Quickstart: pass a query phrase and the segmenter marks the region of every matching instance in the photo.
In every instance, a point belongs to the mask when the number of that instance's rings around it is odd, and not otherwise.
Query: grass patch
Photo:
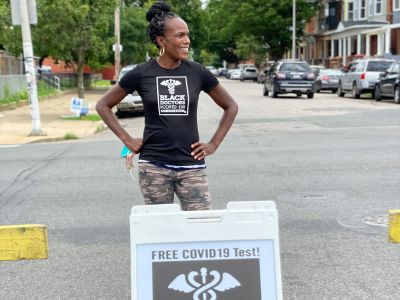
[[[112,85],[111,84],[110,80],[99,80],[92,82],[91,87],[98,88],[108,88]]]
[[[74,135],[76,134],[71,133],[67,133],[64,135],[64,139],[67,140],[73,140],[78,139],[78,136]]]
[[[22,90],[18,92],[12,93],[8,85],[5,85],[4,90],[4,95],[0,100],[0,106],[5,105],[27,101],[28,97],[28,94],[26,89]],[[53,95],[57,93],[56,89],[52,87],[50,87],[46,84],[40,81],[38,82],[37,83],[37,89],[38,97]]]
[[[101,121],[102,119],[99,115],[95,114],[87,114],[89,115],[77,116],[66,116],[60,117],[64,120],[79,120],[96,122],[97,121]]]

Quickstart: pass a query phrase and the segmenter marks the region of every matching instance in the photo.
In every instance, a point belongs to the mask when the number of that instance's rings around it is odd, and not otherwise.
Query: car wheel
[[[269,92],[268,93],[268,89],[267,89],[265,84],[263,84],[263,94],[264,96],[268,96]]]
[[[340,82],[338,88],[337,92],[339,97],[344,97],[345,94],[342,89],[341,83]]]
[[[272,98],[277,98],[278,94],[276,91],[275,86],[276,85],[272,84],[272,91],[271,92]]]
[[[354,81],[352,88],[352,98],[354,99],[358,99],[360,98],[360,94],[357,89],[357,85]]]
[[[376,85],[375,88],[374,97],[376,101],[381,101],[381,95],[379,85]]]
[[[396,86],[395,89],[394,96],[394,100],[396,104],[400,104],[400,87],[398,86]]]
[[[336,89],[332,89],[332,93],[337,93],[337,90]]]
[[[297,97],[301,97],[303,95],[301,93],[297,93],[296,95]]]
[[[310,92],[312,93],[307,93],[307,97],[308,99],[312,99],[314,97],[314,93]]]

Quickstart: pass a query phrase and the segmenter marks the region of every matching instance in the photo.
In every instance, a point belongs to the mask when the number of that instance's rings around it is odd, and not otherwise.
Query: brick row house
[[[372,56],[393,56],[400,55],[400,0],[322,0],[320,10],[314,18],[306,25],[304,38],[300,44],[299,54],[302,58],[313,64],[322,64],[331,67],[337,68],[343,65],[347,65],[351,60],[357,57]]]

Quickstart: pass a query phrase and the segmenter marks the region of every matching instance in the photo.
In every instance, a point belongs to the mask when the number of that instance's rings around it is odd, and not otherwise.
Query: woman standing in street
[[[188,26],[180,17],[170,11],[170,7],[165,2],[155,2],[145,16],[149,22],[148,31],[149,38],[159,49],[159,57],[142,64],[130,71],[102,97],[96,106],[98,112],[108,126],[129,149],[136,153],[140,153],[138,162],[139,174],[139,184],[146,204],[159,204],[172,203],[176,192],[183,210],[202,210],[210,208],[210,198],[204,158],[216,152],[217,149],[232,125],[238,110],[237,104],[211,73],[200,64],[188,60],[190,43]],[[127,95],[136,90],[140,95],[144,104],[145,125],[143,138],[130,136],[121,126],[111,110],[116,105]],[[206,92],[224,111],[218,127],[210,140],[206,143],[199,140],[197,117],[198,98],[201,91]]]

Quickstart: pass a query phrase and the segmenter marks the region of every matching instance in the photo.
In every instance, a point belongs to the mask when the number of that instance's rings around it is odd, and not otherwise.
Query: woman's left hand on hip
[[[191,145],[192,150],[191,154],[195,159],[200,160],[204,159],[206,155],[207,156],[213,154],[216,150],[217,147],[213,144],[211,143],[207,143],[197,142]]]

